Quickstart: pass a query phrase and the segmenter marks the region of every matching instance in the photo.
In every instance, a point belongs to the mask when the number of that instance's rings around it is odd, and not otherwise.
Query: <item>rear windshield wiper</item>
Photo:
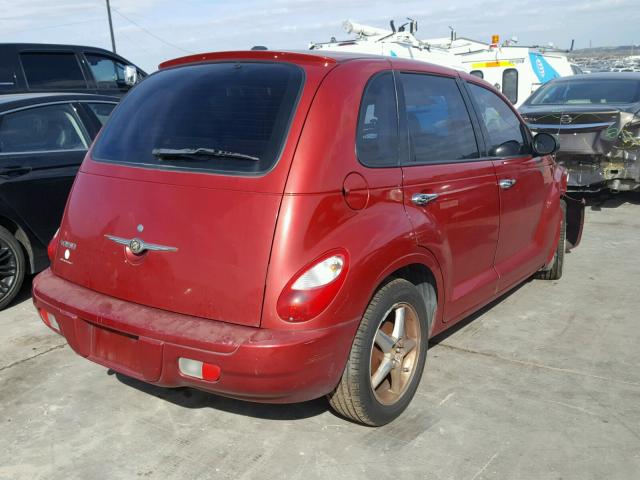
[[[161,148],[152,149],[152,154],[160,160],[174,158],[185,158],[202,156],[203,157],[224,157],[254,161],[260,161],[259,157],[252,156],[247,154],[216,149],[208,148],[185,148],[181,149]]]

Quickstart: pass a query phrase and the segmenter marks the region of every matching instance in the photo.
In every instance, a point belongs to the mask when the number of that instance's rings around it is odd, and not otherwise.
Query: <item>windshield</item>
[[[303,71],[292,64],[239,62],[200,64],[161,71],[146,78],[125,97],[108,122],[93,151],[93,159],[156,168],[243,174],[261,174],[272,168],[278,159],[303,81]]]
[[[582,79],[568,81],[552,82],[542,86],[531,97],[527,104],[534,105],[554,104],[559,105],[582,104],[619,104],[634,103],[640,101],[640,81],[633,79]]]

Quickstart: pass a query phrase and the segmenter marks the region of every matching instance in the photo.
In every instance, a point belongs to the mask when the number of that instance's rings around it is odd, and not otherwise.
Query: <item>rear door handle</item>
[[[501,189],[509,189],[515,185],[516,183],[516,179],[511,178],[509,179],[503,179],[499,180],[499,185]]]
[[[419,206],[423,206],[437,199],[438,198],[438,194],[417,193],[412,195],[411,199],[414,204]]]

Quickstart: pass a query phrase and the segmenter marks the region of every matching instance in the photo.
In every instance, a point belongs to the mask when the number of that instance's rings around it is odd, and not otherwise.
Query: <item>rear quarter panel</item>
[[[373,294],[384,278],[395,270],[411,263],[423,263],[429,266],[440,281],[437,266],[431,255],[417,246],[410,223],[403,208],[402,175],[400,167],[368,168],[359,163],[356,156],[355,143],[359,105],[366,83],[373,74],[391,68],[387,60],[352,60],[337,67],[324,80],[311,107],[295,154],[281,207],[271,255],[261,327],[278,329],[303,329],[322,328],[351,321],[353,335]],[[276,309],[278,297],[289,280],[302,268],[326,252],[340,247],[346,249],[349,255],[349,269],[345,282],[337,296],[327,309],[314,319],[303,323],[289,323],[279,318]],[[346,204],[342,189],[345,177],[354,171],[366,180],[366,207],[355,211]],[[346,358],[346,352],[337,352],[337,358]]]

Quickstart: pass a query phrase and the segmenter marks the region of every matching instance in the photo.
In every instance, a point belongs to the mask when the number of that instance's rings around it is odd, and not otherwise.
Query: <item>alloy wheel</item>
[[[412,305],[403,302],[394,304],[384,316],[375,335],[371,350],[370,367],[370,383],[375,397],[381,404],[388,405],[394,404],[404,395],[415,373],[420,353],[422,334],[417,312]]]

